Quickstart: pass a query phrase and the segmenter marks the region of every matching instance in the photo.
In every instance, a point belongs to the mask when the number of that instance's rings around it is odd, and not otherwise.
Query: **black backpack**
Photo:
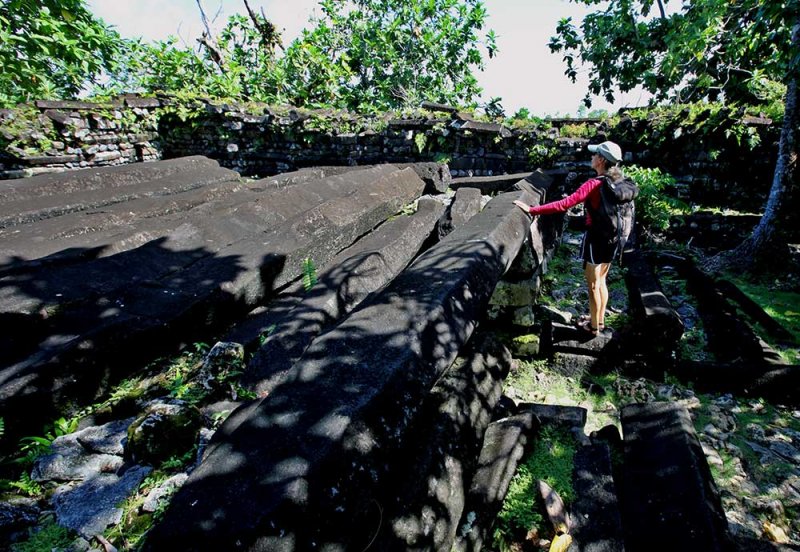
[[[629,243],[634,224],[635,212],[634,200],[639,192],[638,187],[630,178],[626,177],[616,181],[604,176],[600,188],[600,203],[598,209],[589,209],[592,222],[592,232],[594,236],[604,239],[607,243],[615,245],[615,257],[622,263],[622,254]]]

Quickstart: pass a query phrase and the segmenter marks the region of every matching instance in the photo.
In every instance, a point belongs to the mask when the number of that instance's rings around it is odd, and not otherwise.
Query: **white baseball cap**
[[[620,146],[615,143],[610,141],[606,141],[598,145],[589,145],[588,150],[593,153],[597,153],[609,160],[615,163],[622,161],[622,152]]]

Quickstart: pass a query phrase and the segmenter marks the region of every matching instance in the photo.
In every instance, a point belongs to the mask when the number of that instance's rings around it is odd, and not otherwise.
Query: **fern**
[[[426,135],[421,133],[417,133],[414,137],[414,142],[417,148],[419,153],[422,153],[424,149],[427,144],[427,139]]]
[[[303,281],[303,287],[307,293],[317,282],[317,278],[316,269],[314,264],[311,258],[305,258],[302,265]]]

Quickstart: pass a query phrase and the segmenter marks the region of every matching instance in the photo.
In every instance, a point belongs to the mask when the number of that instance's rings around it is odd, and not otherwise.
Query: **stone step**
[[[726,519],[719,496],[689,414],[685,407],[674,403],[654,402],[643,404],[630,404],[620,409],[624,443],[622,478],[620,492],[626,549],[630,552],[642,552],[656,549],[698,551],[704,552],[729,550],[730,544]]]
[[[161,523],[152,530],[144,549],[186,548],[259,549],[366,546],[376,527],[376,507],[397,470],[407,468],[409,460],[403,452],[424,400],[473,331],[501,274],[506,270],[522,245],[527,227],[525,215],[513,206],[513,199],[532,200],[526,194],[514,193],[495,197],[483,211],[416,260],[375,297],[334,328],[316,339],[292,369],[293,377],[266,397],[234,412],[218,430],[201,465],[193,471],[185,486],[176,494]]]
[[[572,377],[580,377],[587,373],[607,367],[614,362],[618,346],[614,341],[614,334],[610,331],[601,332],[596,335],[591,334],[574,326],[562,324],[554,321],[547,321],[542,325],[541,346],[541,353],[551,357],[550,367],[559,373]]]

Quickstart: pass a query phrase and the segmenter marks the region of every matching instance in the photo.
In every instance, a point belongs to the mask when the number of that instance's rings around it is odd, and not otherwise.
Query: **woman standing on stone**
[[[604,321],[608,300],[607,275],[616,251],[616,245],[600,237],[592,228],[592,216],[597,217],[597,211],[600,206],[602,177],[607,177],[614,181],[622,178],[622,173],[617,165],[622,159],[622,149],[614,142],[607,141],[597,145],[589,145],[587,149],[594,154],[591,161],[591,166],[597,173],[598,177],[587,180],[574,193],[563,199],[537,206],[530,206],[517,199],[514,204],[533,216],[564,212],[581,202],[585,203],[586,221],[586,231],[582,240],[581,253],[589,294],[589,317],[578,326],[595,336],[606,327]]]

